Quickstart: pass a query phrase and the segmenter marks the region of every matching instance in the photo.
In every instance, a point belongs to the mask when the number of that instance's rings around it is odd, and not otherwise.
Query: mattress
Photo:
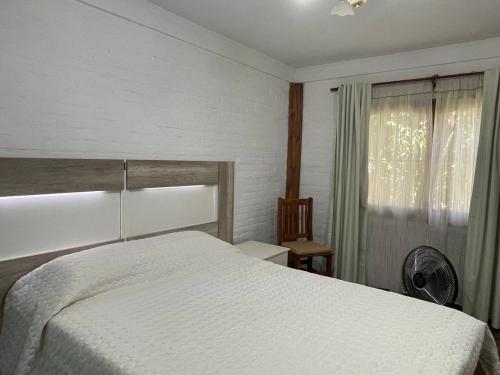
[[[231,245],[200,232],[181,232],[153,238],[105,246],[69,255],[53,260],[20,279],[10,291],[6,299],[3,324],[0,336],[0,370],[5,374],[306,374],[472,374],[479,359],[491,374],[499,373],[498,357],[492,336],[485,324],[458,311],[396,294],[291,269],[242,255]]]

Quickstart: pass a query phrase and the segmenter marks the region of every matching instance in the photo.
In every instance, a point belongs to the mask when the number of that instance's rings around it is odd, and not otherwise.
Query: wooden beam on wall
[[[286,191],[286,198],[299,198],[300,184],[301,151],[302,137],[303,105],[303,83],[291,83],[289,90],[289,117],[288,140],[287,168]]]

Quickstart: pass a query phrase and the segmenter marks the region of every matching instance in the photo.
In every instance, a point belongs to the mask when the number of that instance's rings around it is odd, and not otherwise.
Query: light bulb
[[[348,0],[349,4],[354,7],[357,8],[358,8],[363,5],[366,4],[367,0]]]

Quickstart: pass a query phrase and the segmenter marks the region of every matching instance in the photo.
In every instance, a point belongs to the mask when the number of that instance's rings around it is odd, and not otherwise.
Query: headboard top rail
[[[124,160],[84,159],[29,158],[0,158],[0,196],[36,195],[43,194],[95,191],[119,191],[123,189]]]

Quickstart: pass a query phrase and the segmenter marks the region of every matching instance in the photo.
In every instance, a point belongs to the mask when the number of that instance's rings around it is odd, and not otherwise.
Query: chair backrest
[[[312,224],[313,198],[297,199],[290,199],[278,198],[278,216],[277,225],[278,243],[290,241],[296,241],[299,239],[305,239],[309,241],[313,240]]]

